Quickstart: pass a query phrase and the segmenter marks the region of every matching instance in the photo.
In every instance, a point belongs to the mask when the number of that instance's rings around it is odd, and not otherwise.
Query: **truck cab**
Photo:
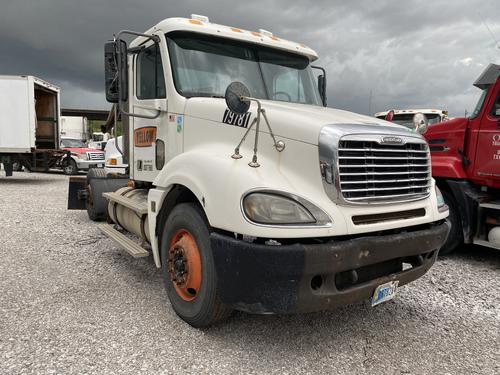
[[[429,142],[432,159],[432,173],[444,195],[445,200],[450,207],[450,219],[454,225],[442,252],[450,252],[462,243],[473,243],[494,248],[500,249],[500,82],[500,65],[490,64],[475,82],[474,86],[481,90],[476,107],[468,118],[455,118],[444,123],[430,126],[424,136]]]
[[[88,147],[86,143],[79,138],[61,137],[61,143],[60,148],[66,152],[59,162],[60,167],[61,167],[66,175],[73,175],[78,174],[79,171],[87,171],[91,168],[104,168],[105,160],[105,153],[100,150]]]
[[[129,165],[129,178],[108,177],[90,171],[83,192],[70,183],[70,208],[78,206],[75,196],[87,198],[85,205],[92,218],[107,218],[112,224],[99,224],[99,228],[134,257],[151,256],[162,272],[165,288],[176,314],[193,326],[203,327],[227,318],[233,309],[262,314],[317,311],[369,299],[373,306],[394,298],[397,288],[422,276],[432,266],[448,232],[447,209],[431,177],[429,148],[422,136],[378,119],[326,107],[326,76],[321,68],[317,80],[313,74],[317,53],[305,45],[283,39],[266,30],[252,31],[211,23],[206,17],[194,15],[189,18],[168,18],[144,33],[124,31],[105,46],[106,96],[110,102],[118,103],[124,127],[124,163]],[[125,43],[124,35],[137,36],[131,43]],[[145,242],[131,241],[130,233]]]

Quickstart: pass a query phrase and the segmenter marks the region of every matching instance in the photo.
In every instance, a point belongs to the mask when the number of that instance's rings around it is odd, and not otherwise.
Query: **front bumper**
[[[436,260],[439,249],[446,240],[451,225],[446,220],[423,227],[405,228],[405,232],[393,234],[372,235],[317,244],[298,243],[290,245],[272,246],[247,242],[217,233],[211,233],[211,242],[218,279],[218,291],[222,301],[236,309],[256,313],[293,313],[319,311],[357,302],[370,298],[377,286],[392,280],[399,280],[400,287],[424,275]],[[412,267],[403,271],[403,263]]]
[[[76,162],[77,166],[79,170],[87,170],[91,168],[103,168],[105,164],[105,160],[88,160],[74,159]]]

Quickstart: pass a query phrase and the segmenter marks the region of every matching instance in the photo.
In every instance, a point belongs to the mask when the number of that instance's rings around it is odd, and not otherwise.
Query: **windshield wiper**
[[[197,97],[201,97],[220,98],[224,98],[224,95],[219,95],[211,93],[193,92],[183,92],[182,94],[187,98]]]

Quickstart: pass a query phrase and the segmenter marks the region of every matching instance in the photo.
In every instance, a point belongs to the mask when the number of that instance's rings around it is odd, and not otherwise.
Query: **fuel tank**
[[[150,243],[150,239],[148,227],[148,215],[140,215],[130,208],[124,206],[112,201],[109,201],[108,208],[108,214],[112,221],[126,229],[128,231],[140,237],[144,240]],[[145,189],[136,189],[129,187],[124,187],[116,191],[116,193],[134,201],[140,205],[147,205],[147,201],[148,191]]]

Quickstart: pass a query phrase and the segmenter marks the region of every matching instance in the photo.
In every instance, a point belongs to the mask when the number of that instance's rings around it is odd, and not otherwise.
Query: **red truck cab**
[[[450,219],[453,227],[447,242],[440,253],[449,253],[462,243],[474,243],[494,248],[500,249],[500,78],[500,65],[490,64],[474,83],[482,92],[475,109],[468,118],[457,118],[430,126],[424,135],[429,144],[432,158],[432,174],[442,192],[446,202],[450,208]]]

